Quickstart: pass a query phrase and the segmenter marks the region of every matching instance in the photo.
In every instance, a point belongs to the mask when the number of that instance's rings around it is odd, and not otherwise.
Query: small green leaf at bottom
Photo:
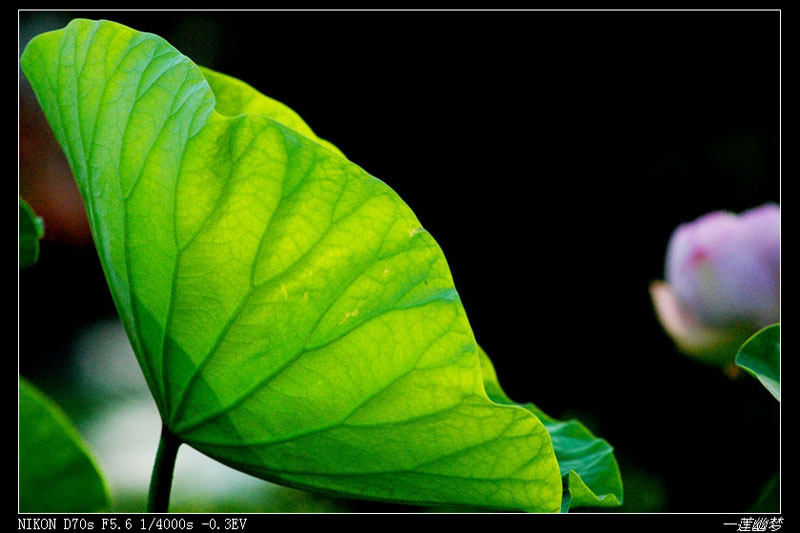
[[[532,403],[517,404],[508,397],[500,386],[494,369],[490,360],[481,347],[479,352],[485,388],[490,398],[497,403],[521,406],[534,413],[541,421],[549,432],[560,468],[564,490],[561,512],[566,512],[572,507],[583,506],[606,507],[621,505],[623,498],[623,488],[620,472],[613,452],[613,448],[607,441],[596,437],[582,424],[576,420],[559,421],[546,414]]]
[[[72,512],[96,512],[109,507],[109,498],[106,486],[95,463],[76,429],[57,405],[49,398],[21,377],[19,383],[19,512]]]

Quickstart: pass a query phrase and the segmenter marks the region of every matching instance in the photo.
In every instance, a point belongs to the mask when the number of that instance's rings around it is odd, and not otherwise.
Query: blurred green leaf
[[[776,399],[780,402],[780,324],[775,324],[762,329],[745,342],[738,351],[736,358],[736,364],[758,379]]]
[[[106,486],[95,463],[77,430],[58,406],[23,378],[19,378],[19,511],[25,513],[31,512],[64,513],[96,512],[107,508],[110,502]]]
[[[42,219],[36,216],[30,205],[20,197],[19,200],[19,269],[30,267],[37,262],[39,254],[39,240],[44,236],[44,224]]]
[[[562,482],[553,442],[562,442],[565,464],[571,464],[576,447],[563,443],[586,436],[580,428],[556,429],[552,442],[544,422],[529,408],[490,400],[485,392],[477,346],[441,249],[398,195],[317,137],[294,112],[233,78],[200,69],[161,38],[106,21],[75,20],[65,29],[41,35],[27,45],[20,62],[68,159],[85,202],[97,247],[117,308],[165,424],[181,440],[218,461],[261,478],[297,487],[376,500],[558,512],[562,507]],[[582,459],[582,482],[569,476],[575,501],[589,502],[590,461]],[[604,450],[593,450],[599,464],[606,460]],[[613,501],[591,494],[598,503]]]
[[[483,349],[479,347],[484,382],[487,393],[493,401],[504,404],[519,405],[533,412],[544,424],[550,433],[564,483],[565,493],[562,503],[562,512],[567,512],[570,507],[585,506],[619,506],[623,499],[623,487],[619,468],[613,454],[613,447],[604,440],[596,437],[582,424],[575,420],[559,421],[546,414],[532,403],[516,404],[505,393],[499,384],[493,365]]]
[[[748,512],[759,513],[780,513],[780,474],[775,474],[770,478],[762,489],[760,496],[757,500],[748,510]]]

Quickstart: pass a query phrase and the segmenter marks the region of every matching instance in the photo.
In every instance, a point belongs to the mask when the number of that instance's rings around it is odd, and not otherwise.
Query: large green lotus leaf
[[[545,511],[561,510],[562,484],[556,453],[545,425],[530,409],[490,401],[484,388],[478,349],[441,250],[399,196],[298,124],[299,117],[251,97],[253,90],[226,77],[205,73],[161,38],[106,21],[75,20],[63,30],[40,35],[28,44],[20,62],[68,159],[84,199],[97,247],[116,306],[165,424],[184,442],[226,464],[262,478],[293,486],[380,500]],[[211,87],[226,95],[220,113]]]
[[[736,356],[736,364],[758,379],[776,399],[780,402],[780,324],[775,324],[761,329],[742,345]]]
[[[27,268],[35,264],[38,259],[39,253],[39,239],[43,238],[44,230],[44,225],[42,219],[36,216],[30,205],[21,198],[19,198],[19,218],[18,222],[19,228],[19,269]]]
[[[79,433],[57,405],[24,379],[19,378],[19,512],[96,512],[107,508],[109,504],[107,488]]]
[[[489,397],[497,403],[521,406],[531,411],[545,424],[551,436],[563,479],[565,493],[562,503],[562,512],[567,512],[570,507],[585,506],[595,506],[604,507],[621,505],[623,498],[623,488],[620,472],[613,454],[613,447],[607,442],[594,436],[585,426],[576,420],[560,421],[550,417],[532,403],[517,404],[507,396],[499,384],[496,373],[490,360],[483,349],[479,347],[479,352],[485,388]]]

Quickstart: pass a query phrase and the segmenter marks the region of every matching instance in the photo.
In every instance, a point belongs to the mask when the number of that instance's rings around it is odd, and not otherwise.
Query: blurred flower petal
[[[732,346],[735,352],[737,336],[735,332],[705,327],[680,303],[671,287],[666,283],[658,281],[651,284],[650,291],[657,315],[663,327],[675,342],[681,351],[711,361],[718,359],[717,354]]]
[[[707,214],[692,222],[681,224],[673,233],[668,244],[665,271],[666,281],[651,284],[651,294],[660,322],[683,352],[729,363],[739,345],[757,329],[779,321],[780,295],[780,206],[767,204],[738,215],[722,211]]]

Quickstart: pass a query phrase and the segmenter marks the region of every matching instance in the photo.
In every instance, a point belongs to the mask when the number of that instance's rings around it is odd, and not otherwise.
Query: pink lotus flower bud
[[[673,233],[668,244],[664,282],[654,282],[650,289],[655,308],[662,325],[682,351],[708,361],[726,365],[732,364],[738,347],[752,334],[762,327],[779,322],[780,298],[780,206],[767,204],[738,215],[720,211],[707,214],[692,222],[680,225]]]

